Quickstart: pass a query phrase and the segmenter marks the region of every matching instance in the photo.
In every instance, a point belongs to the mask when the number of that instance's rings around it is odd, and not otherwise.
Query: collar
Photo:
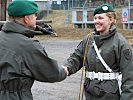
[[[107,33],[100,35],[98,31],[97,32],[95,28],[94,30],[95,32],[94,33],[94,37],[97,37],[101,40],[106,39],[112,36],[117,32],[116,27],[115,25],[111,25],[111,26],[108,33]]]
[[[18,23],[14,21],[8,21],[3,25],[2,30],[3,31],[7,33],[16,33],[24,35],[30,38],[33,38],[35,34],[35,31],[33,30],[28,29],[25,25]]]

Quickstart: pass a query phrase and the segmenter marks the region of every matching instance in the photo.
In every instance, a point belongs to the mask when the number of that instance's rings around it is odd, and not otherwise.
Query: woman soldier
[[[86,36],[79,44],[75,50],[71,55],[66,61],[64,64],[65,68],[66,66],[70,75],[75,73],[81,69],[83,65],[83,60],[85,55],[85,62],[86,78],[84,84],[84,88],[86,100],[133,100],[133,59],[132,55],[133,53],[130,46],[126,40],[122,35],[117,32],[115,24],[116,16],[114,9],[111,4],[103,4],[95,9],[94,14],[94,18],[95,32]],[[118,77],[121,73],[122,75],[122,81],[118,81]],[[89,41],[87,46],[87,40]],[[120,90],[119,88],[120,85]]]

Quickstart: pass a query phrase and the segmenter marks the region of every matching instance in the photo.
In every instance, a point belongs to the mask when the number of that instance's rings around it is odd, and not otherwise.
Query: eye
[[[39,14],[35,13],[35,17],[36,16]]]
[[[94,17],[94,20],[98,19],[96,18],[98,17]]]
[[[99,16],[99,19],[105,19],[103,17]]]

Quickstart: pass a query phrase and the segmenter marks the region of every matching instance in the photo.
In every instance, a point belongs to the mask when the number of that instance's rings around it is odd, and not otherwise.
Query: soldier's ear
[[[29,19],[28,16],[24,16],[24,23],[27,25],[29,23]]]

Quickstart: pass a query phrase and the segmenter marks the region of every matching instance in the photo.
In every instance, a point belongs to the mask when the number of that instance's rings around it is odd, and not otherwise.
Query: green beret
[[[111,6],[113,5],[108,4],[104,4],[96,8],[93,15],[96,16],[94,15],[104,13],[111,12],[115,12],[113,7]]]
[[[35,1],[25,0],[15,0],[11,2],[10,2],[7,9],[8,13],[8,15],[13,16],[23,16],[33,14],[37,12],[38,10],[38,6]]]

